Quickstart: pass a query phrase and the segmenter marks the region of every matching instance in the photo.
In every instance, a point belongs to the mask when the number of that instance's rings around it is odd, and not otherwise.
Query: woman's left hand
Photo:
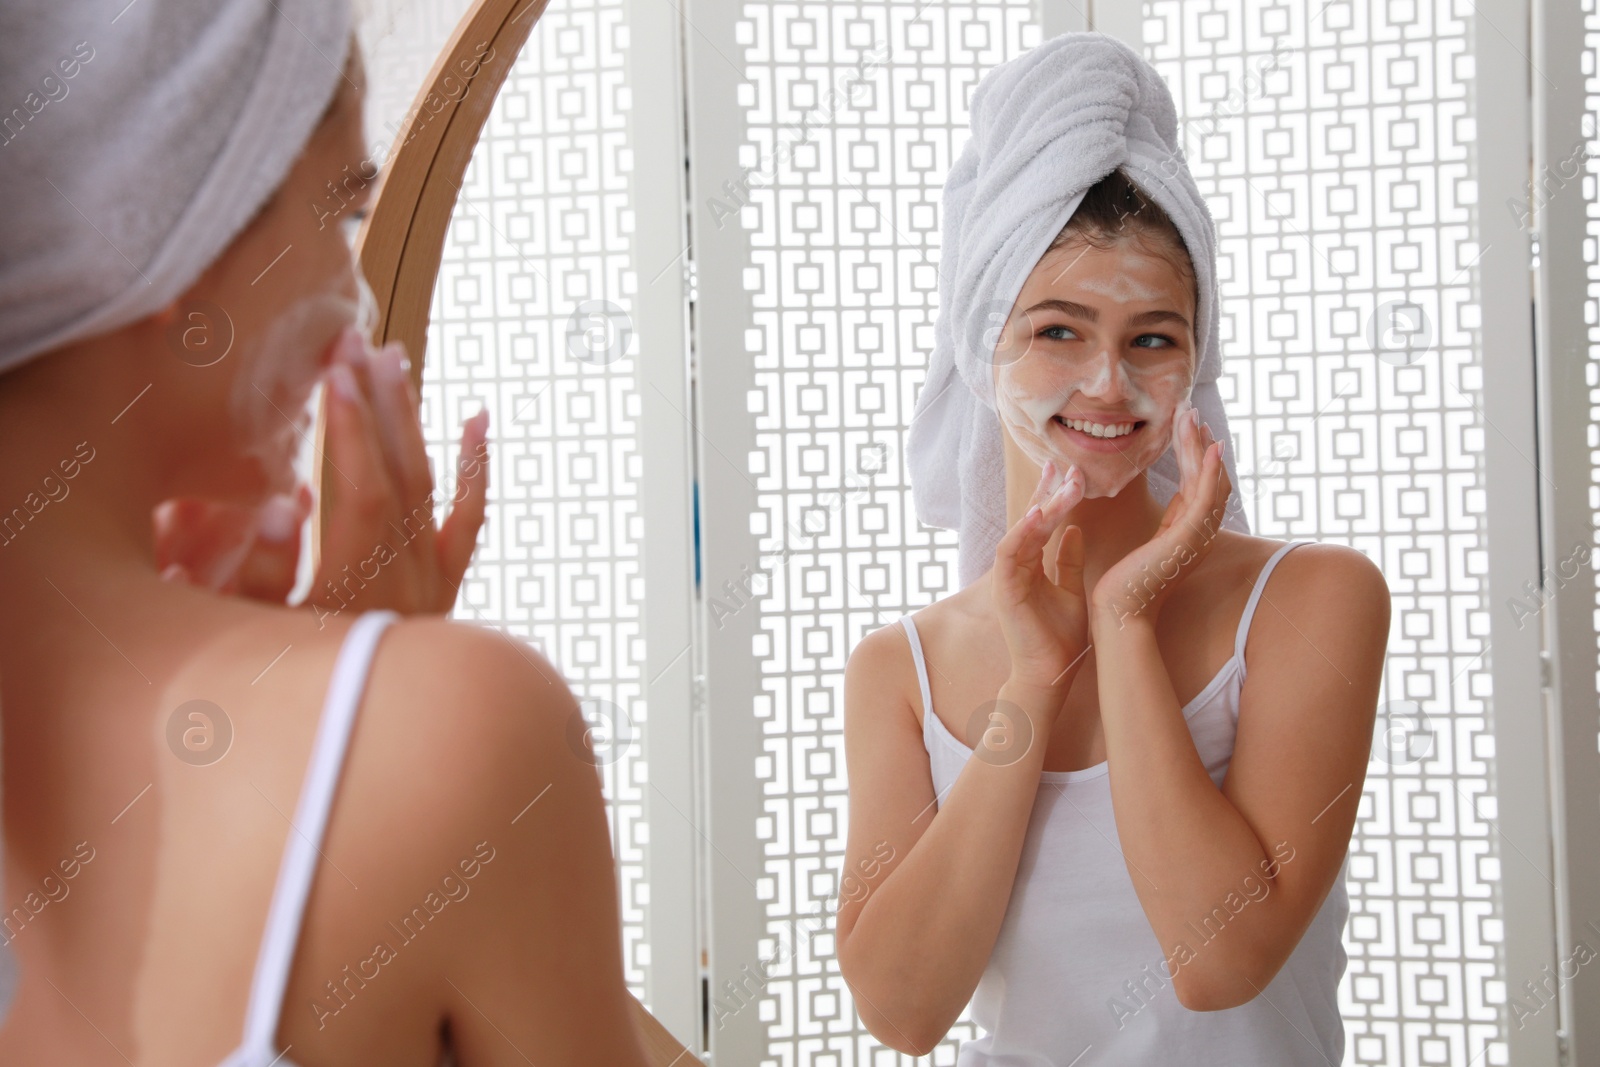
[[[1191,572],[1209,551],[1225,517],[1231,486],[1222,457],[1222,446],[1200,422],[1198,410],[1190,407],[1175,418],[1175,450],[1180,466],[1180,488],[1170,501],[1155,536],[1108,569],[1097,582],[1091,596],[1091,623],[1121,625],[1131,617],[1154,621],[1171,589]]]
[[[293,494],[276,494],[260,507],[192,498],[171,499],[156,507],[153,517],[157,565],[163,579],[204,587],[225,594],[284,604],[294,587],[300,555],[300,529],[313,508],[311,489],[301,484]]]

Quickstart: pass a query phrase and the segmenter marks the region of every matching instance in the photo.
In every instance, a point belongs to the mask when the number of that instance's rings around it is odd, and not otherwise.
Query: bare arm
[[[900,627],[886,627],[863,640],[850,658],[845,677],[845,747],[850,790],[850,820],[837,920],[839,963],[865,1025],[877,1038],[898,1051],[920,1056],[939,1043],[968,1002],[988,962],[1008,905],[1049,737],[1037,737],[1015,762],[972,756],[937,809],[917,712],[901,688],[909,669],[909,649]],[[1066,696],[1004,686],[998,695],[1043,719],[1043,705]]]
[[[1100,688],[1117,828],[1138,897],[1168,959],[1179,1000],[1193,1010],[1217,1010],[1246,1003],[1271,981],[1298,943],[1333,884],[1349,844],[1369,753],[1388,619],[1387,592],[1381,576],[1363,555],[1338,546],[1305,546],[1293,552],[1277,567],[1251,627],[1249,664],[1232,761],[1221,791],[1206,774],[1184,720],[1147,619],[1096,629]]]
[[[1230,769],[1219,791],[1200,760],[1157,646],[1154,622],[1169,590],[1210,550],[1230,492],[1219,449],[1192,416],[1176,439],[1184,475],[1156,537],[1109,570],[1094,589],[1091,623],[1115,817],[1131,879],[1148,920],[1166,955],[1178,1000],[1191,1010],[1219,1010],[1243,1004],[1259,994],[1290,956],[1330,889],[1346,854],[1365,775],[1388,628],[1388,590],[1381,574],[1361,553],[1337,546],[1307,545],[1284,557],[1261,597],[1246,647],[1247,671]]]
[[[969,1000],[988,962],[1009,902],[1052,728],[1082,661],[1086,635],[1082,532],[1070,526],[1057,544],[1055,580],[1044,572],[1043,547],[1084,490],[1082,475],[1069,474],[1052,496],[1054,468],[1046,467],[1031,510],[1001,539],[989,583],[1011,658],[1011,676],[999,690],[991,724],[937,809],[918,715],[908,699],[909,645],[899,626],[877,632],[862,642],[846,667],[845,732],[851,803],[845,877],[872,869],[878,876],[843,888],[838,924],[840,966],[869,1030],[895,1049],[920,1055],[940,1042]],[[886,853],[892,858],[875,868],[867,857]]]
[[[488,654],[475,673],[492,717],[470,748],[478,784],[465,784],[478,808],[473,820],[494,858],[483,866],[475,892],[484,894],[483,907],[470,910],[471,924],[454,944],[441,992],[463,1067],[512,1067],[528,1063],[589,1063],[639,1067],[647,1062],[634,1021],[634,1001],[624,982],[615,868],[599,779],[593,762],[570,745],[567,730],[579,707],[555,669],[525,645],[484,633]]]
[[[600,784],[594,765],[567,738],[576,703],[557,670],[526,643],[493,630],[453,621],[421,618],[396,622],[380,643],[326,852],[349,882],[329,867],[317,890],[329,903],[304,941],[291,1028],[282,1035],[299,1063],[357,1063],[359,1049],[406,1034],[395,1046],[436,1048],[446,1030],[461,1067],[524,1067],[528,1062],[642,1066],[646,1062],[624,979],[615,873]]]

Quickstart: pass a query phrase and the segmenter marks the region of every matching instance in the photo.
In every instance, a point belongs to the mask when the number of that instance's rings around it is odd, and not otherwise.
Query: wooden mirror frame
[[[410,361],[410,375],[420,394],[431,302],[448,230],[466,170],[498,93],[548,0],[474,0],[436,60],[402,126],[397,145],[386,155],[378,187],[355,240],[355,253],[378,305],[373,344],[402,341]],[[702,1063],[634,998],[634,1013],[650,1062],[657,1067],[693,1067]],[[319,503],[331,479],[326,450],[326,407],[319,410],[316,431],[317,454],[321,457],[314,475]],[[313,560],[320,560],[327,511],[320,507],[313,537]]]

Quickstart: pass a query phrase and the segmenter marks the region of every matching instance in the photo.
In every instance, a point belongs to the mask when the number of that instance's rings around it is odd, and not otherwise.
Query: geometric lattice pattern
[[[1349,1064],[1504,1064],[1499,862],[1523,862],[1496,847],[1486,564],[1477,257],[1470,5],[1243,3],[1236,0],[1163,0],[1145,5],[1147,55],[1170,85],[1185,127],[1185,155],[1218,225],[1226,399],[1251,527],[1262,536],[1338,542],[1356,547],[1382,568],[1392,592],[1392,627],[1374,751],[1349,855],[1348,970],[1340,994]]]
[[[491,479],[487,527],[460,594],[454,617],[484,622],[527,640],[553,661],[575,694],[592,731],[590,738],[603,778],[619,876],[626,978],[637,996],[643,993],[645,954],[643,667],[635,352],[628,311],[633,280],[627,232],[625,37],[621,0],[575,0],[544,11],[497,98],[467,171],[451,223],[432,305],[422,416],[441,496],[452,489],[460,426],[483,405],[490,407]]]
[[[969,93],[985,71],[1039,43],[1036,15],[1029,1],[937,3],[748,4],[738,30],[746,79],[739,102],[746,124],[736,189],[706,210],[747,229],[753,252],[745,277],[755,310],[745,340],[756,378],[749,405],[757,432],[751,470],[759,495],[752,523],[763,553],[752,586],[763,595],[755,652],[764,676],[753,707],[765,733],[757,773],[764,786],[757,831],[765,854],[760,890],[767,912],[760,956],[775,961],[756,1007],[767,1026],[767,1064],[845,1066],[899,1062],[861,1026],[838,968],[831,933],[847,826],[841,699],[844,663],[864,635],[955,587],[955,534],[918,525],[902,445],[931,346],[936,309],[941,187],[967,136]],[[926,1062],[953,1064],[958,1042],[977,1036],[965,1016]]]
[[[1470,86],[1447,58],[1470,55],[1469,20],[1436,8],[1427,27],[1408,22],[1400,5],[1329,6],[1308,26],[1303,5],[1260,11],[1249,26],[1239,5],[1191,5],[1182,17],[1171,4],[1154,8],[1155,52],[1191,123],[1190,163],[1218,219],[1225,303],[1222,325],[1232,368],[1226,386],[1254,528],[1265,535],[1339,541],[1363,550],[1383,568],[1393,594],[1393,621],[1377,741],[1350,853],[1349,972],[1341,990],[1349,1062],[1363,1064],[1503,1063],[1497,849],[1494,836],[1483,512],[1481,361],[1477,340]]]
[[[448,41],[463,14],[471,5],[469,0],[351,0],[357,19],[357,31],[367,78],[365,121],[368,145],[393,145],[404,119],[437,56]]]

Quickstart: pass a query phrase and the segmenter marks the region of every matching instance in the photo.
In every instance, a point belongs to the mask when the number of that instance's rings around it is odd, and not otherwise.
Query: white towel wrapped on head
[[[1006,530],[1004,460],[992,380],[995,313],[1008,314],[1028,276],[1091,186],[1118,168],[1177,225],[1193,263],[1199,298],[1196,316],[1197,365],[1191,401],[1224,447],[1223,458],[1234,489],[1225,526],[1248,532],[1239,502],[1232,445],[1216,380],[1221,374],[1214,223],[1188,169],[1179,143],[1175,108],[1168,89],[1154,68],[1125,43],[1097,31],[1062,34],[991,70],[975,88],[971,103],[971,135],[944,184],[938,318],[935,324],[935,345],[909,430],[908,462],[916,511],[921,522],[959,531],[959,585],[966,586],[992,566],[995,548]],[[1180,471],[1170,448],[1147,472],[1151,491],[1165,503],[1177,490]]]
[[[0,235],[0,374],[47,350],[134,322],[170,304],[195,282],[279,186],[330,102],[349,53],[353,25],[348,0],[139,0],[126,4],[63,3],[59,0],[7,0],[0,22],[0,123],[0,200],[7,218]]]

